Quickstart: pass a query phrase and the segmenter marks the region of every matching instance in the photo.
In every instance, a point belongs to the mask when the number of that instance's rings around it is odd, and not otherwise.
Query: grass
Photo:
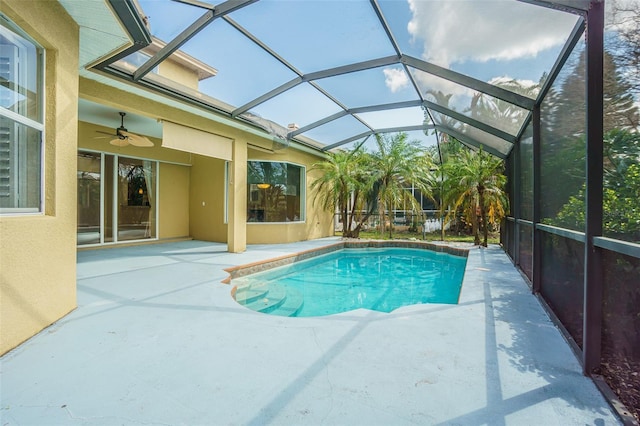
[[[473,235],[469,235],[446,232],[445,237],[445,241],[450,242],[464,242],[473,243],[474,239]],[[417,240],[423,240],[423,234],[420,232],[398,231],[393,231],[393,239],[409,239],[414,238]],[[389,234],[387,232],[382,235],[376,231],[360,231],[360,239],[376,239],[389,240]],[[437,232],[427,233],[424,239],[426,241],[441,241],[441,236],[440,231]],[[499,232],[494,234],[489,234],[488,243],[491,244],[500,244]],[[336,232],[335,236],[342,236],[342,232]]]

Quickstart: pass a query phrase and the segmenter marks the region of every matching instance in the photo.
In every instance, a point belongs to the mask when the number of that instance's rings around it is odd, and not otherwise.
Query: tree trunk
[[[486,217],[486,211],[484,203],[484,187],[478,187],[479,201],[480,210],[481,216],[481,220],[483,232],[483,246],[486,247],[488,246],[488,229]]]
[[[363,218],[358,222],[354,231],[355,238],[359,238],[359,232],[361,231],[363,224],[367,222],[373,213],[375,209],[375,204],[371,203],[369,205]]]
[[[349,197],[353,199],[351,203],[347,202],[348,207],[349,211],[348,213],[349,219],[346,225],[347,225],[348,232],[349,238],[353,238],[353,231],[351,228],[353,225],[353,211],[355,204],[355,197]]]
[[[351,207],[349,204],[349,197],[343,202],[342,219],[342,238],[351,238],[352,234],[351,229],[351,225],[352,215],[350,212]]]
[[[478,223],[478,219],[476,209],[477,211],[477,206],[474,205],[471,207],[472,211],[472,232],[474,236],[474,245],[480,245],[481,241],[480,240],[478,228],[479,227]]]
[[[348,205],[346,201],[341,208],[341,212],[340,212],[342,220],[343,228],[343,238],[347,238],[350,236],[350,232],[348,226]]]
[[[440,217],[441,227],[441,241],[445,242],[445,209],[443,204],[441,204],[441,213]]]
[[[342,221],[342,236],[345,238],[351,238],[351,229],[349,229],[349,213],[346,209],[344,212],[344,218]]]
[[[392,205],[393,204],[389,203],[387,211],[388,211],[389,223],[389,239],[393,239],[393,234],[392,236],[393,228],[393,224],[392,213],[393,215],[392,209]]]

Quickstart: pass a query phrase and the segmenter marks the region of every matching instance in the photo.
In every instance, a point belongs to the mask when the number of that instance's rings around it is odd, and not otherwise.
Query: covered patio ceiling
[[[541,102],[574,46],[582,40],[589,1],[488,0],[484,1],[406,0],[302,1],[264,0],[230,0],[225,2],[189,0],[108,0],[133,40],[133,45],[92,68],[264,130],[279,142],[294,141],[328,150],[372,143],[374,134],[403,131],[427,145],[435,143],[437,132],[451,135],[472,148],[483,146],[484,150],[502,158],[507,156],[531,119],[531,110]],[[177,51],[196,59],[213,72],[203,76],[196,91],[156,74],[159,65]],[[161,48],[148,49],[152,42]]]

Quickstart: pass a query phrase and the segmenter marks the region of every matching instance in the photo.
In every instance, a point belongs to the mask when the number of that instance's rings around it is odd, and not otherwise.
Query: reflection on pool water
[[[390,312],[400,307],[414,304],[435,303],[454,304],[458,303],[467,257],[421,249],[393,248],[365,248],[361,249],[343,249],[295,263],[233,280],[236,301],[250,309],[275,315],[304,317],[328,315],[362,308],[386,312]]]

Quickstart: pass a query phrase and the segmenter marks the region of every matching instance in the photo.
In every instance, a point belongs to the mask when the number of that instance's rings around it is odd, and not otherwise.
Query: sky
[[[486,82],[501,78],[515,79],[527,84],[537,82],[550,69],[576,23],[575,15],[511,0],[379,0],[380,7],[402,53],[442,66]],[[257,37],[301,73],[306,74],[361,61],[396,55],[395,51],[368,0],[261,0],[228,15]],[[239,108],[263,94],[295,78],[296,74],[221,19],[217,19],[180,49],[218,69],[218,74],[200,83],[200,91]],[[348,108],[420,99],[403,66],[396,64],[317,80],[317,86],[328,92],[342,105]],[[285,126],[292,123],[302,127],[340,111],[341,107],[308,83],[303,83],[268,101],[254,107],[249,111]],[[197,7],[163,0],[138,0],[149,18],[152,35],[168,42],[206,11]],[[437,90],[451,95],[450,106],[461,112],[469,105],[473,91],[462,86],[418,71],[413,75],[420,90]],[[417,107],[362,114],[357,117],[377,129],[405,125],[420,125],[424,119],[421,108]],[[349,117],[314,129],[305,134],[327,145],[369,130],[357,119]],[[434,139],[415,131],[410,137],[421,137],[426,144],[434,143]]]

